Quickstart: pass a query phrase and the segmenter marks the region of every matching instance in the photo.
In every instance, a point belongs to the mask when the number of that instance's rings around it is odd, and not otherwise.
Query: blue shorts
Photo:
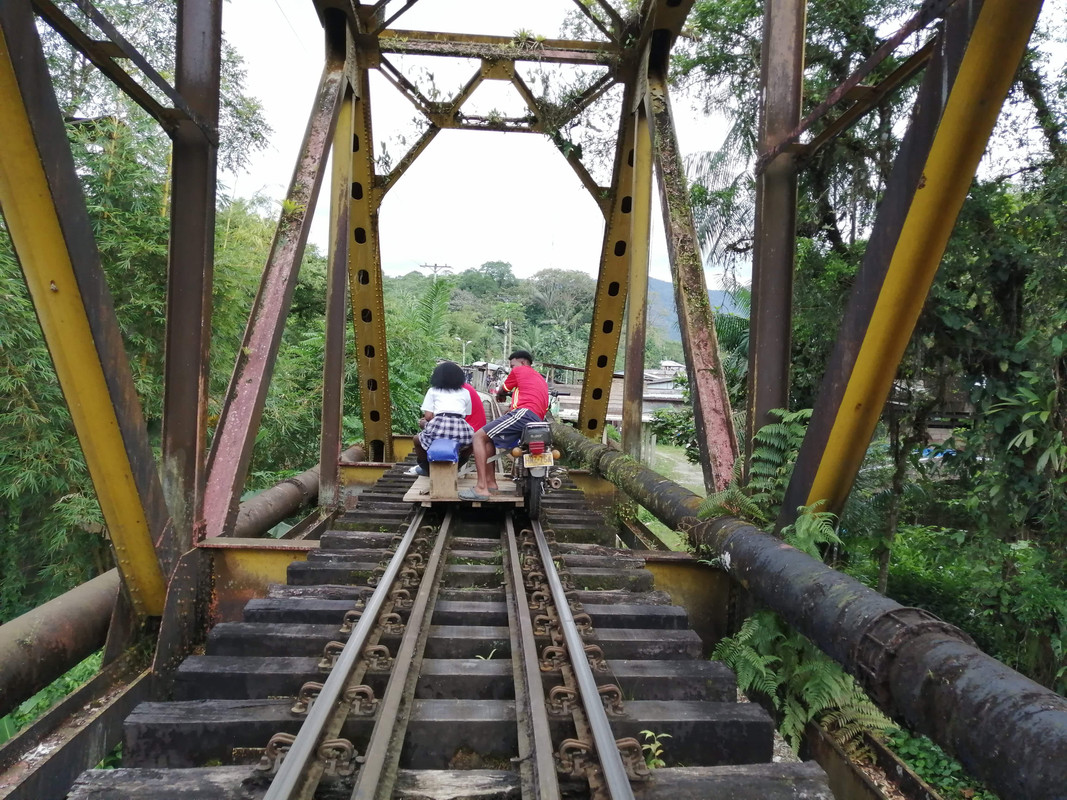
[[[497,448],[512,448],[518,444],[523,430],[529,423],[542,420],[534,412],[525,408],[521,408],[510,411],[481,428],[489,437]]]

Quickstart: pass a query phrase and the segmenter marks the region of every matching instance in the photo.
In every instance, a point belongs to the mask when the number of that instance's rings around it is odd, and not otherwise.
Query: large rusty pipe
[[[57,678],[103,645],[120,584],[118,569],[113,569],[0,626],[0,716],[5,715],[26,699]]]
[[[233,533],[234,537],[260,537],[268,530],[317,498],[319,487],[319,465],[312,468],[294,477],[287,479],[241,503]],[[340,462],[358,462],[365,460],[364,447],[354,445],[341,453]]]
[[[962,632],[922,610],[905,607],[751,525],[733,518],[700,521],[695,515],[702,498],[607,447],[592,442],[566,426],[553,425],[555,445],[614,483],[672,528],[687,531],[692,543],[717,556],[724,569],[758,600],[807,637],[860,681],[881,708],[937,742],[1001,796],[1028,800],[1067,798],[1067,700],[980,651]]]
[[[104,645],[120,581],[118,571],[113,569],[0,626],[0,717],[5,714]],[[291,479],[284,481],[241,504],[239,511],[238,535],[259,536],[318,495],[318,466]],[[341,453],[341,461],[357,462],[364,459],[364,449],[357,445]]]
[[[661,520],[673,527],[679,527],[675,521],[689,520],[695,521],[702,498],[614,449],[600,444],[582,435],[575,428],[557,422],[552,425],[554,443],[575,461],[594,472],[603,476],[621,488]]]

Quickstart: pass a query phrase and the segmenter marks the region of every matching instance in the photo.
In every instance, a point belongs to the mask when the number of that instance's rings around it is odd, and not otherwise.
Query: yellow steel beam
[[[637,117],[633,112],[634,87],[631,81],[625,91],[611,190],[611,209],[607,221],[598,277],[578,421],[579,430],[588,437],[597,438],[603,433],[628,292],[634,198],[632,193],[634,170]]]
[[[212,594],[212,616],[221,621],[240,621],[243,608],[251,599],[265,597],[270,584],[286,584],[288,565],[298,561],[306,561],[309,553],[319,549],[318,540],[253,540],[238,538],[217,537],[198,544],[198,548],[204,549],[211,554]]]
[[[632,199],[631,234],[632,251],[629,270],[629,292],[627,308],[627,348],[626,352],[622,420],[623,424],[622,439],[624,453],[641,460],[644,381],[644,357],[646,338],[650,231],[651,227],[653,166],[652,134],[646,98],[635,113],[635,160],[631,190]]]
[[[807,503],[828,499],[830,508],[840,508],[848,494],[882,410],[898,366],[907,345],[993,127],[1032,32],[1041,4],[1040,0],[985,0],[977,19],[923,169],[923,179],[910,206],[844,394],[808,494]]]
[[[349,204],[349,220],[351,235],[349,242],[349,280],[362,417],[368,461],[388,461],[392,459],[391,412],[378,217],[380,196],[375,187],[369,84],[369,71],[359,65],[354,71],[358,85],[353,87],[356,95],[352,104],[351,170],[352,188]]]
[[[3,142],[0,148],[0,205],[62,387],[109,531],[119,568],[137,613],[154,616],[162,613],[166,582],[153,543],[166,525],[165,510],[143,420],[95,246],[62,123],[44,63],[28,2],[4,2],[0,11],[0,117],[3,121]]]

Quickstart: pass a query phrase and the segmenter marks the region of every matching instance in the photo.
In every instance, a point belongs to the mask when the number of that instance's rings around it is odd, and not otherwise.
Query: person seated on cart
[[[497,400],[503,400],[510,391],[512,396],[510,411],[474,432],[473,452],[477,473],[477,482],[474,488],[460,491],[460,498],[468,500],[485,501],[498,491],[495,469],[489,462],[497,448],[510,449],[518,444],[523,431],[529,423],[544,420],[549,406],[549,393],[546,379],[532,367],[533,357],[527,350],[517,350],[508,357],[511,370],[497,393]]]
[[[429,463],[427,453],[433,441],[440,438],[453,439],[459,446],[459,464],[463,464],[470,455],[474,431],[466,419],[472,412],[471,396],[465,387],[465,376],[461,367],[454,362],[444,361],[437,365],[430,378],[430,386],[421,405],[423,416],[419,421],[421,430],[413,441],[417,464],[409,473],[424,475],[429,475]]]

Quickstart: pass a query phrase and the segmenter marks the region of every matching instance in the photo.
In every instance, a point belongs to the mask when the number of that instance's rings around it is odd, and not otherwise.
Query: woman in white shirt
[[[469,392],[464,388],[465,374],[460,366],[450,361],[444,361],[437,365],[430,378],[430,388],[427,392],[421,406],[424,417],[418,421],[422,431],[415,437],[414,448],[418,465],[416,474],[428,475],[428,462],[427,451],[434,440],[440,438],[454,439],[460,446],[459,463],[463,464],[470,454],[474,431],[464,418],[471,414],[471,400]]]

